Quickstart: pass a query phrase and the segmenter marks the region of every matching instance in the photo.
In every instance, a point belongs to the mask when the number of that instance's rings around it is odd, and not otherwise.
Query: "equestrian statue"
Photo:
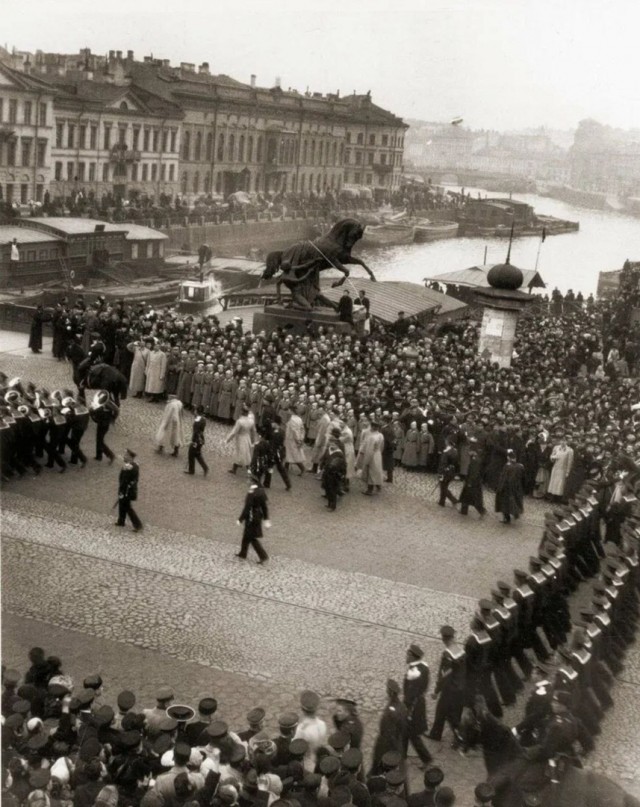
[[[288,306],[295,309],[309,311],[316,307],[323,306],[335,309],[335,304],[320,292],[320,271],[335,268],[344,276],[332,283],[332,287],[341,286],[350,275],[346,264],[358,265],[364,268],[372,281],[377,279],[362,259],[351,254],[351,250],[364,233],[364,226],[355,219],[347,218],[336,222],[327,234],[314,240],[299,241],[284,251],[271,252],[267,255],[266,266],[262,278],[268,280],[277,275],[276,284],[278,303],[281,303],[281,285],[289,289],[291,296]]]

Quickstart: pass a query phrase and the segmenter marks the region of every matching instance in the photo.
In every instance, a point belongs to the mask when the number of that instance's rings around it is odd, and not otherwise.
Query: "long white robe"
[[[375,486],[382,486],[383,482],[382,451],[384,443],[384,437],[380,431],[367,430],[363,437],[357,459],[355,467],[362,470],[362,479],[365,484]]]
[[[293,414],[287,422],[285,432],[285,461],[288,463],[306,463],[304,451],[305,427],[302,419],[298,414]]]
[[[183,445],[184,439],[183,404],[179,399],[172,399],[166,405],[160,425],[155,436],[155,442],[156,446],[172,450]]]
[[[551,471],[548,488],[548,493],[552,495],[560,496],[564,495],[566,481],[573,465],[574,453],[573,449],[568,446],[563,449],[560,445],[556,445],[553,449],[551,455],[551,460],[553,464]]]
[[[252,457],[253,446],[257,439],[255,424],[253,417],[247,415],[239,418],[227,438],[226,442],[234,441],[234,447],[233,464],[241,466],[250,466]]]
[[[163,393],[165,388],[167,365],[167,356],[162,350],[154,351],[150,353],[147,362],[145,392],[151,394],[157,395]]]

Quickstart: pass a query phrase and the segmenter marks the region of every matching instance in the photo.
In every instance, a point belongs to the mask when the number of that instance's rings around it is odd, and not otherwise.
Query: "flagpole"
[[[540,255],[541,247],[546,237],[546,228],[543,227],[542,233],[537,252],[536,260],[535,265],[535,271],[537,272],[538,268],[538,264]]]

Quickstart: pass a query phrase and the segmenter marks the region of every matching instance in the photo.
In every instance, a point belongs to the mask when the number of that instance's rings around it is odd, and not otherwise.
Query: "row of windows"
[[[10,99],[0,98],[0,122],[6,122],[12,124],[17,124],[47,126],[47,104],[43,103],[35,104],[34,102],[25,100],[21,102],[17,99]]]
[[[297,191],[296,182],[299,181],[299,191],[328,189],[338,189],[340,184],[340,177],[333,172],[330,176],[324,172],[316,174],[301,174],[297,180],[295,172],[291,172],[288,178],[284,176],[281,190]],[[196,194],[214,192],[223,193],[225,171],[214,172],[214,182],[211,181],[211,175],[208,171],[203,177],[197,170],[193,175],[186,171],[182,174],[180,187],[182,194],[192,193]],[[266,188],[266,179],[262,172],[258,171],[252,177],[250,171],[247,183],[247,190],[261,191]]]
[[[34,143],[33,138],[21,137],[23,138],[12,138],[5,142],[4,148],[0,141],[0,165],[30,167],[33,165],[34,153],[37,167],[45,167],[46,163],[47,141],[38,139],[34,147]]]
[[[97,150],[99,148],[109,150],[117,145],[124,146],[131,150],[137,151],[165,153],[176,153],[178,149],[178,129],[162,129],[136,125],[132,127],[130,133],[128,124],[114,124],[106,122],[103,124],[101,142],[99,136],[99,128],[97,124],[77,124],[69,122],[56,121],[56,147],[60,148]]]
[[[380,137],[380,145],[383,147],[401,148],[404,144],[404,135],[394,135],[390,138],[388,134],[382,134]],[[376,133],[370,133],[368,139],[368,146],[377,146]],[[364,145],[364,133],[359,132],[356,137],[355,144],[358,145]],[[347,144],[351,144],[353,135],[350,131],[347,131],[346,136],[346,140]]]
[[[104,182],[123,180],[138,181],[175,181],[176,175],[176,165],[163,163],[159,166],[155,163],[132,163],[127,171],[127,163],[103,163],[99,169],[97,162],[71,161],[65,163],[61,161],[55,161],[54,179],[58,181],[77,182],[95,182],[99,175]]]
[[[401,165],[401,155],[398,153],[392,153],[388,155],[384,152],[379,154],[379,160],[378,165]],[[354,160],[351,159],[352,154],[351,149],[346,149],[344,162],[347,165],[354,163],[357,165],[363,164],[363,159],[365,152],[359,151],[357,150],[353,152]],[[375,165],[375,152],[367,152],[367,165],[371,166]]]
[[[7,183],[4,187],[0,184],[0,201],[5,201],[10,204],[18,201],[22,204],[28,204],[31,200],[35,201],[42,202],[44,198],[44,185],[38,182],[35,187],[35,199],[33,199],[33,186],[29,183],[23,183],[17,184],[11,183]]]

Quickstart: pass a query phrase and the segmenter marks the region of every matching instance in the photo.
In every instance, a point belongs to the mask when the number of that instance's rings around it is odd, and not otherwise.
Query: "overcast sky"
[[[74,52],[86,45],[96,52],[133,49],[137,58],[150,54],[176,63],[209,61],[212,70],[246,81],[253,72],[261,85],[271,86],[278,75],[284,88],[344,93],[371,91],[375,102],[405,117],[442,121],[461,115],[469,127],[505,129],[544,125],[559,128],[573,128],[581,118],[591,117],[618,127],[640,127],[640,83],[639,78],[640,0],[366,0],[86,0],[33,0],[2,3],[2,40],[17,49]]]

